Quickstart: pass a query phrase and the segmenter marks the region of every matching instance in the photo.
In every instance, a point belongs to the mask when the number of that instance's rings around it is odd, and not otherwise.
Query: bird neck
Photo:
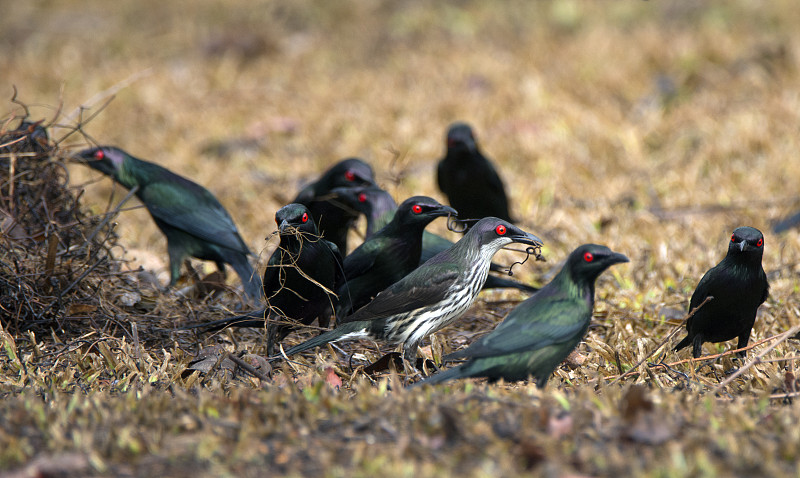
[[[370,235],[388,224],[394,218],[397,208],[397,206],[393,199],[389,194],[377,196],[376,198],[372,203],[372,210],[367,216],[367,235]]]
[[[160,175],[165,177],[174,174],[159,166],[149,162],[140,160],[129,155],[122,163],[116,172],[114,179],[122,185],[129,189],[135,186],[144,186]]]
[[[591,307],[593,305],[595,288],[595,281],[596,277],[586,277],[574,276],[566,265],[556,276],[551,282],[555,288],[570,297],[576,299],[582,299],[587,301]]]
[[[761,255],[753,253],[740,253],[738,254],[732,254],[725,257],[724,261],[727,262],[727,266],[735,271],[749,272],[757,270],[761,268],[762,259]]]

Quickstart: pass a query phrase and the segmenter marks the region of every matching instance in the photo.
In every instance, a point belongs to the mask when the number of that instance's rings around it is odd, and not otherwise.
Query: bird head
[[[398,206],[397,212],[395,214],[395,220],[399,221],[403,225],[421,224],[423,227],[438,217],[448,216],[452,215],[457,217],[457,211],[451,207],[443,205],[434,199],[426,196],[415,196],[406,200]]]
[[[450,125],[446,138],[448,152],[477,152],[477,145],[472,128],[468,124],[461,122],[457,122]]]
[[[625,255],[613,251],[606,246],[594,244],[584,244],[575,249],[569,256],[563,269],[567,271],[574,282],[588,284],[593,284],[599,275],[609,267],[615,264],[629,262],[629,260]]]
[[[504,246],[514,242],[530,245],[534,247],[539,247],[543,245],[542,240],[530,233],[526,232],[507,221],[494,217],[486,217],[477,222],[465,235],[461,240],[473,242],[477,241],[482,255],[488,255],[489,259],[496,252]]]
[[[328,193],[333,189],[339,187],[368,186],[375,185],[374,173],[371,166],[359,158],[348,158],[338,162],[327,171],[323,175],[317,183],[316,191],[316,195],[323,195]]]
[[[130,157],[125,152],[118,148],[109,146],[101,146],[83,150],[77,153],[76,158],[90,167],[99,171],[111,177],[115,177],[122,167],[127,157]]]
[[[275,220],[281,236],[294,235],[298,233],[302,233],[318,235],[317,228],[308,208],[301,204],[293,203],[280,208],[275,215]]]
[[[737,227],[732,234],[728,249],[728,256],[738,256],[745,255],[749,257],[756,257],[760,260],[763,254],[764,246],[764,236],[758,229],[751,227]]]
[[[388,192],[376,186],[360,186],[356,187],[339,187],[335,188],[331,191],[335,198],[343,204],[355,210],[364,215],[369,216],[377,205],[385,201],[393,208],[396,206],[392,197]]]

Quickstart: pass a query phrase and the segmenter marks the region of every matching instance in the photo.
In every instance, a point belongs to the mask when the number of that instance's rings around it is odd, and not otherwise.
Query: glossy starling
[[[377,295],[374,300],[344,319],[337,328],[289,349],[285,354],[290,355],[330,342],[353,339],[371,339],[404,344],[403,356],[410,359],[415,357],[418,343],[430,334],[448,325],[464,313],[474,302],[487,276],[492,256],[502,247],[513,242],[540,247],[542,243],[540,239],[501,219],[490,217],[481,220],[459,241]]]
[[[497,328],[465,349],[450,354],[444,359],[466,358],[467,362],[461,365],[436,374],[416,384],[436,384],[450,379],[474,377],[486,377],[492,382],[502,379],[509,381],[525,380],[532,376],[540,388],[544,386],[554,370],[576,347],[587,332],[592,316],[594,301],[594,286],[596,278],[611,265],[628,261],[627,257],[601,245],[587,244],[579,247],[570,254],[564,266],[554,279],[537,293],[517,306]]]
[[[336,291],[340,299],[337,308],[337,317],[345,317],[360,308],[373,299],[375,295],[404,277],[419,266],[422,249],[422,240],[424,228],[437,217],[453,215],[457,214],[453,208],[442,205],[434,199],[424,196],[414,196],[403,202],[397,209],[390,222],[368,238],[344,259],[344,268],[346,284]]]
[[[158,227],[167,238],[170,267],[170,285],[174,285],[180,276],[180,266],[187,256],[215,262],[220,270],[224,272],[224,264],[230,264],[242,280],[246,294],[257,301],[261,296],[261,280],[250,265],[247,256],[252,255],[239,233],[230,215],[213,195],[203,187],[156,164],[139,159],[116,147],[105,146],[87,149],[78,153],[78,157],[89,166],[113,178],[116,182],[129,189],[138,187],[135,194],[145,206]]]
[[[508,201],[503,183],[493,165],[480,151],[470,125],[458,122],[450,126],[447,135],[447,155],[438,163],[437,178],[439,189],[447,196],[451,206],[458,210],[460,219],[478,219],[489,216],[494,216],[513,223],[509,213]]]
[[[301,190],[293,202],[303,204],[308,207],[320,232],[324,238],[336,244],[342,254],[347,254],[347,237],[349,230],[358,218],[357,212],[350,209],[336,200],[331,191],[335,188],[374,185],[374,174],[370,165],[357,158],[347,158],[337,163],[328,170],[316,181],[308,185]]]
[[[317,318],[321,327],[328,327],[332,309],[338,301],[333,291],[344,282],[342,258],[336,245],[320,237],[317,229],[308,209],[300,204],[290,204],[278,210],[274,218],[279,228],[280,242],[268,261],[263,280],[267,309],[203,324],[194,325],[186,328],[202,328],[213,331],[228,327],[263,327],[267,323],[267,353],[271,355],[274,345],[281,342],[295,327],[291,323],[309,325]]]
[[[692,296],[689,307],[690,311],[704,302],[710,295],[714,298],[698,309],[686,324],[688,335],[675,346],[676,351],[692,344],[692,356],[696,358],[702,355],[702,343],[707,342],[722,342],[738,337],[738,348],[743,348],[747,346],[758,308],[769,296],[769,285],[762,264],[764,245],[764,235],[757,229],[750,227],[739,227],[733,231],[726,256],[719,264],[707,271],[698,284]]]
[[[332,191],[340,201],[352,209],[358,211],[366,217],[366,238],[368,238],[392,219],[397,206],[391,195],[386,191],[376,186],[365,186],[367,187],[343,188],[337,188]],[[454,243],[443,237],[425,230],[422,236],[422,250],[420,260],[420,265],[439,253],[452,246]],[[539,289],[513,280],[489,274],[483,286],[484,289],[499,288],[513,288],[530,293]],[[492,262],[490,270],[499,273],[504,268]]]

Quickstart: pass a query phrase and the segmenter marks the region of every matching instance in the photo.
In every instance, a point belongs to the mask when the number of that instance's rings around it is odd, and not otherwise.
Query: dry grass
[[[97,109],[114,92],[116,98],[84,130],[98,142],[113,144],[207,185],[229,210],[263,265],[273,246],[263,240],[274,228],[273,213],[313,176],[340,157],[359,155],[374,164],[380,182],[399,199],[418,193],[438,196],[433,175],[447,125],[456,119],[472,122],[485,151],[500,167],[524,227],[545,239],[547,264],[529,262],[514,269],[516,278],[536,282],[580,243],[598,241],[630,256],[632,264],[613,267],[598,283],[595,325],[579,349],[586,361],[558,371],[544,392],[526,384],[492,386],[470,381],[410,392],[399,391],[402,377],[366,376],[342,355],[327,352],[278,365],[269,380],[221,373],[231,368],[216,360],[210,377],[187,369],[198,348],[221,343],[238,352],[263,353],[263,337],[252,330],[207,337],[165,330],[184,323],[220,317],[238,303],[232,294],[192,302],[144,288],[139,302],[129,307],[111,290],[101,311],[113,311],[115,328],[99,328],[90,319],[64,316],[76,328],[2,334],[4,350],[0,365],[0,470],[75,475],[376,475],[645,475],[797,475],[799,406],[784,395],[796,393],[797,340],[766,340],[799,325],[798,272],[800,240],[796,231],[779,237],[768,233],[771,222],[799,205],[797,153],[800,148],[800,12],[791,1],[697,3],[685,1],[596,3],[565,0],[542,2],[389,2],[126,2],[113,6],[94,0],[85,2],[7,2],[0,17],[0,96],[11,98],[13,84],[31,107],[32,119],[53,118],[58,104],[65,105],[51,136],[61,140],[79,120],[78,104]],[[697,371],[688,354],[654,350],[677,326],[698,278],[723,256],[730,231],[743,224],[766,232],[765,268],[771,276],[771,298],[761,307],[746,364],[734,364],[728,354]],[[165,243],[144,209],[136,208],[118,216],[120,256],[166,277]],[[461,323],[436,337],[433,352],[462,344],[491,329],[521,295],[487,292]],[[125,195],[84,167],[69,165],[71,185],[86,188],[82,203],[98,216]],[[78,133],[61,141],[61,149],[87,145]],[[353,345],[368,360],[380,357],[374,346]],[[734,366],[748,368],[713,394]],[[618,382],[612,380],[653,352],[653,356]],[[731,350],[732,342],[704,348],[708,354]],[[19,110],[9,101],[2,118]]]

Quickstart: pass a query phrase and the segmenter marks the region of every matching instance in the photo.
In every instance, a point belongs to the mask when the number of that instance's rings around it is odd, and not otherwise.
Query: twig
[[[779,336],[778,340],[755,356],[750,362],[739,368],[736,372],[732,374],[716,387],[712,390],[712,394],[716,394],[738,377],[751,368],[756,364],[761,362],[760,358],[766,354],[795,334],[800,330],[800,324],[793,327]]]
[[[774,394],[769,395],[769,398],[772,399],[791,398],[800,396],[800,392],[792,392],[788,393]]]
[[[689,312],[675,329],[656,347],[647,355],[625,373],[621,373],[611,384],[613,384],[635,371],[646,361],[656,353],[659,349],[670,341],[678,331],[680,331],[685,323],[703,306],[711,300],[713,300],[713,296],[708,296],[703,302]]]
[[[262,387],[267,385],[265,384],[270,381],[269,377],[262,373],[257,370],[248,363],[239,357],[233,354],[229,353],[228,358],[238,366],[255,377],[260,379],[262,383]]]
[[[765,338],[757,342],[752,343],[746,347],[730,350],[716,354],[703,356],[696,358],[684,359],[679,361],[668,363],[659,362],[652,365],[653,368],[664,367],[668,369],[677,365],[688,363],[703,362],[750,350],[778,338],[783,334],[776,334],[776,335]],[[800,357],[788,357],[766,361],[762,361],[762,363],[787,360],[800,359]],[[634,372],[635,368],[631,368],[624,374],[630,376],[638,376],[640,372]],[[603,378],[608,379],[614,379],[613,383],[623,377],[619,375],[611,375]]]
[[[100,92],[97,93],[79,107],[64,117],[65,121],[70,121],[84,110],[105,99],[113,96],[118,92],[152,72],[152,68],[147,68],[131,75],[125,79]]]
[[[123,205],[139,190],[139,186],[137,185],[130,189],[128,193],[118,204],[111,212],[105,213],[105,217],[98,225],[92,233],[86,238],[85,242],[87,243],[91,242],[100,230],[114,217],[119,213]]]

